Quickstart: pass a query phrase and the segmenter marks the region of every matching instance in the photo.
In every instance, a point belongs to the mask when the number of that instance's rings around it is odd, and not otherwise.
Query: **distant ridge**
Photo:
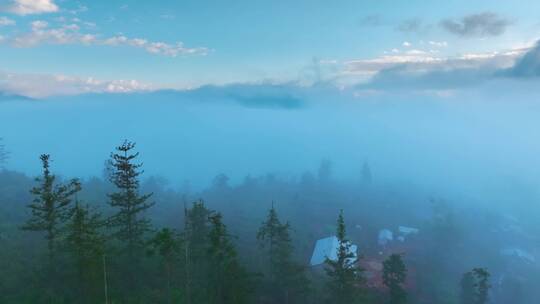
[[[0,102],[9,101],[18,101],[16,100],[25,101],[30,101],[35,99],[32,99],[32,98],[20,95],[7,93],[5,92],[0,92]]]

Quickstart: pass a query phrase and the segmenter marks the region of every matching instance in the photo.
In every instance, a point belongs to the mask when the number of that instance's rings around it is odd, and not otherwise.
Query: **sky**
[[[137,142],[149,176],[162,175],[178,185],[185,179],[204,187],[216,174],[225,173],[238,183],[248,174],[257,175],[273,172],[296,177],[306,170],[315,170],[323,158],[334,162],[336,175],[353,179],[366,161],[379,176],[445,187],[451,182],[466,193],[509,180],[539,189],[540,141],[534,140],[539,132],[540,29],[540,1],[351,1],[280,1],[144,1],[0,0],[0,136],[10,153],[8,168],[34,175],[39,173],[39,153],[51,153],[58,171],[67,176],[101,176],[104,162],[116,145],[127,139]]]
[[[190,89],[208,85],[224,85],[242,83],[294,83],[305,86],[323,83],[339,88],[356,88],[362,94],[381,90],[377,77],[388,78],[387,72],[406,66],[406,72],[413,74],[466,69],[467,77],[472,73],[483,74],[486,69],[505,69],[534,47],[540,35],[539,1],[437,1],[343,0],[330,2],[314,0],[282,1],[190,1],[129,1],[103,0],[83,1],[61,0],[0,0],[0,89],[3,93],[39,98],[61,95],[107,92],[121,93],[165,89]],[[423,88],[445,95],[453,88]],[[464,80],[460,74],[456,80]]]

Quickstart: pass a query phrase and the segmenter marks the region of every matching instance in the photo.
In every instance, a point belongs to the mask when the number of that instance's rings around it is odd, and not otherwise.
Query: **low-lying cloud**
[[[522,57],[518,60],[514,66],[506,70],[502,74],[510,77],[525,78],[531,78],[540,77],[540,40],[535,46]]]
[[[63,75],[43,74],[31,74],[9,73],[0,71],[0,92],[11,95],[19,95],[34,98],[42,98],[51,96],[74,95],[89,93],[128,93],[140,91],[147,91],[152,89],[151,85],[142,83],[135,80],[101,80],[90,77],[79,77]]]

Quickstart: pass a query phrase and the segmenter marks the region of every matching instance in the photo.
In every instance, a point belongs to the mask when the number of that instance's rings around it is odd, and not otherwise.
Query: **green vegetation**
[[[421,271],[412,279],[408,274],[409,260],[392,253],[364,255],[366,251],[358,241],[358,231],[347,229],[344,210],[340,212],[335,226],[328,224],[336,221],[331,212],[313,212],[325,204],[318,203],[308,208],[306,203],[283,205],[278,210],[273,203],[265,215],[246,203],[243,208],[233,205],[209,205],[200,199],[186,205],[186,194],[177,195],[161,187],[156,179],[141,183],[142,165],[137,162],[139,156],[133,143],[127,141],[115,149],[107,165],[108,183],[99,179],[90,179],[83,182],[77,179],[65,180],[51,173],[51,156],[41,155],[42,174],[33,182],[21,174],[5,170],[0,173],[0,244],[4,250],[0,251],[0,269],[4,271],[0,286],[0,303],[150,303],[223,304],[260,303],[339,303],[433,303],[442,298],[448,299],[447,303],[488,304],[490,274],[485,268],[476,268],[464,274],[460,284],[438,274]],[[445,205],[437,203],[431,231],[425,235],[434,243],[426,247],[426,258],[419,262],[411,262],[412,268],[436,269],[442,273],[448,273],[440,259],[450,259],[449,252],[456,253],[446,240],[459,242],[462,236],[452,214]],[[330,163],[325,162],[313,184],[302,180],[294,191],[291,185],[280,182],[270,175],[262,180],[250,179],[237,188],[245,198],[253,194],[253,188],[270,195],[279,189],[284,189],[296,197],[303,187],[324,197],[331,175]],[[315,241],[329,232],[312,232],[331,225],[338,241],[336,259],[326,259],[324,265],[308,266],[307,262]],[[225,175],[220,175],[209,190],[200,193],[201,197],[227,202],[242,199],[235,195]],[[373,256],[380,259],[381,286],[363,267],[363,261],[375,263]],[[522,283],[513,283],[512,294],[522,294]],[[358,256],[350,250],[353,243],[361,245]],[[420,286],[411,289],[406,282],[414,280]],[[435,283],[425,279],[438,276],[441,280]],[[308,211],[315,217],[304,218]],[[377,206],[369,206],[375,214]],[[362,218],[359,214],[347,218]],[[296,219],[291,223],[282,219]]]

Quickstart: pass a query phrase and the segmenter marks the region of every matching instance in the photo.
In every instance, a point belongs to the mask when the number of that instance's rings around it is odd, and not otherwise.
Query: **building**
[[[333,261],[336,261],[339,248],[339,239],[335,236],[329,237],[317,240],[310,262],[310,266],[316,266],[324,264],[327,258]],[[349,247],[349,251],[354,257],[348,262],[353,263],[357,260],[358,255],[357,254],[358,246],[353,244]]]

